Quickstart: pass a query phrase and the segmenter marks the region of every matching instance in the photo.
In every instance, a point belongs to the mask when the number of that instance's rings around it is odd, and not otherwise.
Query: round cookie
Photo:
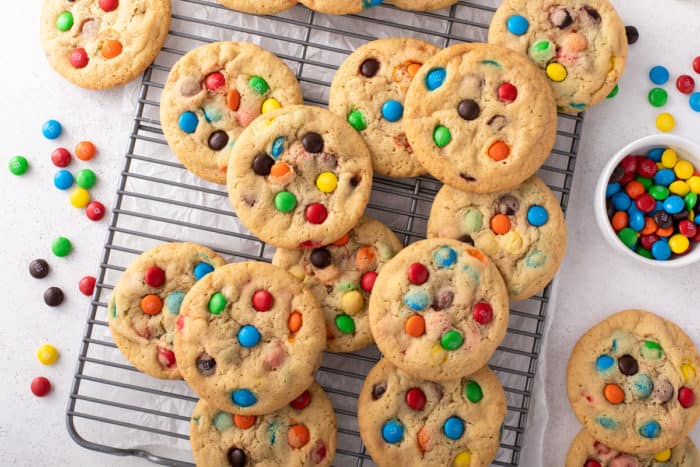
[[[144,71],[154,60],[166,38],[170,24],[171,0],[88,0],[67,1],[62,0],[45,0],[42,7],[40,32],[42,47],[52,68],[68,81],[81,87],[91,89],[105,89],[115,87],[131,81]]]
[[[107,314],[109,326],[113,339],[126,358],[139,370],[154,377],[164,379],[179,379],[180,375],[173,348],[174,327],[185,295],[196,282],[214,270],[226,264],[225,260],[208,248],[191,243],[165,243],[144,252],[133,261],[119,279],[110,298]]]
[[[225,185],[229,150],[245,128],[258,116],[284,106],[303,103],[300,86],[293,73],[284,62],[273,54],[251,43],[239,42],[218,42],[196,48],[179,59],[170,72],[161,97],[160,116],[163,131],[170,148],[187,169],[204,179]]]
[[[387,360],[383,358],[369,373],[361,390],[358,403],[358,423],[361,437],[374,462],[380,467],[401,465],[406,466],[454,466],[487,467],[496,456],[506,411],[506,396],[498,379],[488,367],[484,367],[470,376],[437,383],[413,377],[398,369]]]
[[[526,299],[543,289],[554,277],[564,256],[566,245],[566,226],[563,213],[557,200],[545,183],[534,175],[524,183],[508,190],[488,194],[466,193],[444,185],[434,199],[427,228],[428,237],[454,238],[478,248],[488,255],[494,262],[505,280],[510,299],[514,301]]]
[[[300,0],[298,1],[311,9],[325,14],[340,15],[359,13],[366,9],[380,5],[385,0]]]
[[[422,11],[431,11],[446,8],[458,2],[458,0],[387,0],[387,2],[405,10]]]
[[[277,249],[273,260],[273,264],[287,270],[304,283],[315,295],[322,307],[325,315],[327,343],[328,350],[338,352],[351,352],[366,347],[373,342],[369,327],[367,311],[370,295],[376,278],[383,265],[402,249],[402,243],[387,226],[378,221],[364,216],[355,227],[335,242],[315,249],[297,250]]]
[[[681,443],[672,448],[663,450],[651,455],[638,455],[624,453],[610,448],[594,439],[584,428],[578,434],[570,446],[567,456],[565,467],[697,467],[700,463],[700,457],[694,444],[689,438],[685,438]]]
[[[252,14],[274,14],[288,9],[293,7],[297,4],[297,0],[219,0],[220,3],[229,8],[242,12]]]
[[[484,366],[504,337],[509,319],[508,296],[504,282],[493,262],[481,251],[453,239],[429,239],[414,243],[401,251],[383,267],[376,280],[370,300],[369,311],[370,328],[374,339],[383,355],[402,370],[417,377],[434,381],[449,380],[470,374]]]
[[[589,329],[578,341],[569,360],[567,372],[567,391],[569,400],[577,417],[593,437],[610,447],[625,452],[641,454],[653,454],[681,442],[695,423],[700,413],[700,404],[694,399],[700,387],[698,372],[700,368],[700,358],[693,343],[687,335],[674,324],[652,313],[636,310],[626,310],[613,315]]]
[[[313,294],[289,273],[268,263],[245,262],[227,265],[208,275],[191,289],[183,302],[175,333],[175,351],[182,376],[197,394],[218,409],[243,415],[256,415],[276,411],[291,401],[312,384],[314,371],[320,366],[322,354],[326,344],[322,311]]]
[[[190,442],[197,467],[218,467],[228,465],[236,466],[253,465],[261,467],[288,466],[330,466],[334,456],[336,445],[336,423],[332,403],[319,384],[313,383],[309,389],[305,390],[291,403],[272,413],[260,416],[242,416],[220,411],[201,399],[194,408],[190,426]]]
[[[500,191],[519,184],[534,174],[547,158],[555,142],[557,121],[555,102],[546,78],[527,58],[507,49],[487,44],[466,43],[449,47],[438,53],[421,67],[409,88],[405,103],[404,125],[409,141],[419,160],[431,174],[445,183],[463,191],[476,192]]]
[[[553,89],[559,111],[571,113],[580,112],[602,100],[612,92],[624,70],[628,47],[624,25],[611,3],[606,0],[504,0],[492,19],[487,42],[509,48],[529,57],[543,71]]]
[[[362,135],[370,150],[374,169],[376,173],[393,177],[411,177],[423,174],[425,170],[414,156],[403,128],[402,118],[405,95],[412,78],[423,63],[441,49],[425,41],[409,38],[391,38],[372,41],[358,48],[345,60],[334,77],[330,90],[329,109],[333,112],[344,117]]]
[[[372,180],[372,167],[369,152],[360,135],[340,117],[324,109],[307,106],[291,106],[270,113],[269,118],[258,119],[243,132],[231,153],[227,185],[230,201],[241,222],[255,235],[266,242],[280,248],[313,248],[334,242],[351,229],[362,216],[370,195]]]

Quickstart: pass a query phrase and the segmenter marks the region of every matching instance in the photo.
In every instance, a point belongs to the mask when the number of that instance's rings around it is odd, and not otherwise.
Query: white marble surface
[[[0,457],[3,465],[28,466],[124,466],[149,465],[145,460],[107,456],[80,448],[70,440],[65,427],[64,414],[89,300],[77,291],[77,281],[85,274],[95,274],[108,221],[93,223],[69,205],[67,193],[58,192],[51,183],[55,168],[50,164],[50,151],[61,144],[71,149],[79,140],[90,139],[98,145],[99,155],[89,164],[74,160],[70,170],[88,167],[96,171],[100,180],[91,193],[110,208],[129,132],[137,83],[108,92],[86,92],[65,84],[47,65],[40,48],[37,32],[40,2],[8,2],[2,7],[6,21],[0,31],[1,57],[5,72],[0,76],[0,106],[3,202],[0,253],[4,266],[0,271],[4,322],[0,329],[0,374],[4,380],[0,388],[0,406],[5,409],[0,427]],[[574,341],[587,327],[614,311],[627,307],[648,308],[676,320],[700,343],[700,325],[692,318],[699,295],[695,289],[699,267],[662,273],[644,269],[614,253],[602,238],[594,224],[591,201],[596,178],[607,157],[629,140],[654,132],[654,112],[645,101],[649,84],[645,72],[652,63],[664,63],[676,74],[690,71],[690,62],[700,51],[696,36],[700,6],[695,0],[637,1],[615,1],[626,23],[638,25],[642,38],[631,50],[629,68],[622,82],[620,96],[588,112],[569,211],[570,247],[559,279],[556,311],[549,315],[546,348],[540,363],[538,390],[522,466],[561,465],[566,447],[578,428],[563,391],[565,361]],[[669,107],[678,118],[677,134],[698,138],[700,114],[692,114],[679,94],[672,90]],[[45,368],[35,359],[36,348],[44,342],[51,342],[62,352],[58,364]],[[38,374],[50,378],[55,388],[49,397],[37,400],[29,391],[30,380]],[[58,141],[47,141],[40,136],[41,123],[51,117],[64,122],[65,132]],[[62,234],[72,239],[76,250],[63,260],[50,254],[51,239]],[[26,271],[29,260],[40,257],[48,259],[53,270],[45,280],[33,280]],[[50,284],[62,287],[67,295],[64,305],[53,310],[43,304],[42,293]],[[23,177],[15,177],[6,170],[7,160],[15,154],[26,154],[33,168]]]

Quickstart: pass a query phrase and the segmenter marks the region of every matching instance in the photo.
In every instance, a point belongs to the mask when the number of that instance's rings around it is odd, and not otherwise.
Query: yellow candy
[[[687,383],[692,379],[696,377],[696,372],[695,367],[688,363],[683,363],[681,366],[681,371],[684,377],[685,382]]]
[[[523,240],[521,235],[517,231],[511,230],[505,235],[501,237],[501,243],[504,249],[509,253],[513,255],[517,255],[521,250],[523,246]]]
[[[472,457],[470,451],[463,451],[458,454],[453,460],[452,467],[469,467],[471,463],[471,459]]]
[[[354,315],[362,311],[364,303],[364,299],[362,295],[359,291],[351,291],[344,294],[341,298],[341,307],[346,313],[350,315]]]
[[[662,113],[657,116],[656,125],[659,130],[663,132],[667,132],[672,131],[675,127],[675,119],[671,114],[667,113]]]
[[[305,273],[303,267],[300,265],[294,265],[289,269],[289,273],[290,273],[297,279],[301,281],[305,280]]]
[[[654,455],[654,459],[658,462],[664,462],[668,461],[671,457],[672,454],[671,449],[666,449]]]
[[[669,240],[669,245],[673,253],[679,254],[683,253],[689,249],[690,243],[688,238],[680,234],[674,234]]]
[[[53,346],[49,344],[44,344],[38,348],[37,353],[37,357],[40,362],[45,365],[53,365],[57,360],[59,356],[58,350]]]
[[[444,363],[447,359],[447,353],[440,344],[436,343],[431,349],[431,360],[433,364],[438,365]]]
[[[82,188],[77,188],[70,194],[70,201],[71,205],[77,208],[84,208],[90,201],[91,197],[88,191]]]
[[[323,172],[317,177],[316,181],[316,185],[318,189],[322,192],[327,193],[331,193],[336,190],[338,180],[335,174],[331,172]]]
[[[565,67],[561,64],[556,62],[553,62],[548,65],[546,69],[546,73],[550,80],[557,82],[560,82],[566,79],[567,75],[567,71]]]
[[[691,176],[687,181],[688,184],[691,191],[696,194],[700,194],[700,176]]]
[[[499,250],[499,246],[495,236],[490,230],[480,235],[476,242],[477,242],[477,248],[478,248],[488,255],[492,255],[496,254]]]
[[[681,180],[677,180],[669,185],[669,189],[671,193],[678,195],[682,197],[686,195],[690,190],[689,185],[685,182]]]
[[[263,103],[261,109],[261,114],[265,114],[278,109],[282,107],[279,101],[273,98],[267,98]]]
[[[693,175],[694,169],[693,165],[689,161],[683,160],[679,160],[676,164],[674,168],[674,172],[678,178],[685,180],[689,179]]]
[[[663,151],[661,159],[661,163],[664,168],[673,168],[678,161],[678,157],[676,151],[672,149],[667,149]]]
[[[695,212],[692,210],[690,210],[688,214],[689,214],[688,218],[692,223],[695,219]]]

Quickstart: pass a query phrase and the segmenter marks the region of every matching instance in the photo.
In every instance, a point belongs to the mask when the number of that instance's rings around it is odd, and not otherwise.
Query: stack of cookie
[[[700,456],[692,442],[687,436],[700,415],[700,403],[695,399],[700,387],[700,358],[694,344],[686,334],[674,324],[652,313],[638,310],[627,310],[615,314],[588,330],[577,343],[570,358],[567,373],[567,394],[574,411],[584,428],[571,444],[566,460],[566,467],[666,466],[693,467],[700,465]]]
[[[254,14],[274,14],[292,8],[298,3],[302,4],[309,8],[321,13],[336,15],[356,14],[368,9],[383,4],[385,0],[219,0],[220,3],[234,10]],[[387,4],[391,4],[403,9],[418,11],[431,11],[446,8],[454,4],[459,0],[386,0]]]

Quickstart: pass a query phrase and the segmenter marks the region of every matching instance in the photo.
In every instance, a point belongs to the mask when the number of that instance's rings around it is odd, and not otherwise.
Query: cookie
[[[314,294],[323,308],[326,322],[327,347],[329,351],[342,352],[351,352],[366,347],[373,342],[369,327],[367,311],[370,296],[378,273],[384,264],[402,249],[402,243],[387,226],[378,221],[364,216],[353,229],[333,243],[318,248],[302,250],[277,249],[273,260],[273,264],[287,270],[304,283]]]
[[[653,454],[680,443],[695,423],[700,413],[700,404],[695,400],[700,386],[698,375],[700,357],[691,339],[674,324],[652,313],[636,310],[627,310],[613,315],[589,329],[575,345],[567,368],[567,391],[569,400],[577,417],[594,438],[616,450],[637,454]]]
[[[492,19],[487,42],[509,48],[526,56],[543,71],[553,90],[560,111],[571,113],[580,112],[602,100],[612,92],[624,70],[628,47],[624,25],[611,3],[606,0],[504,0]]]
[[[322,311],[313,294],[289,273],[268,263],[244,262],[225,266],[208,275],[193,287],[183,301],[175,332],[175,353],[182,376],[197,394],[217,409],[242,415],[256,415],[274,412],[290,402],[312,384],[314,371],[320,366],[322,353],[326,345]]]
[[[225,184],[229,151],[244,129],[260,115],[282,107],[303,102],[301,88],[293,73],[284,62],[273,54],[251,43],[239,42],[218,42],[196,48],[179,59],[170,72],[161,97],[160,116],[163,131],[170,148],[187,169],[200,177],[216,183]]]
[[[137,369],[156,378],[169,379],[179,379],[180,375],[173,348],[173,338],[175,325],[184,297],[194,284],[215,269],[226,264],[225,260],[208,248],[191,243],[164,243],[143,253],[130,264],[117,283],[110,298],[107,312],[109,327],[114,341],[123,354]]]
[[[554,277],[564,256],[566,245],[566,226],[563,213],[555,196],[542,180],[534,176],[524,183],[508,190],[488,194],[466,193],[445,185],[434,198],[427,229],[428,237],[454,238],[480,249],[490,257],[498,268],[505,281],[511,301],[523,300],[543,289]]]
[[[405,103],[404,125],[409,141],[418,159],[431,174],[445,183],[462,191],[477,192],[490,192],[504,190],[519,184],[534,174],[548,156],[555,142],[557,119],[554,99],[546,78],[527,58],[507,49],[487,44],[467,43],[449,47],[438,53],[421,67],[409,88]]]
[[[270,414],[259,416],[243,416],[220,411],[201,399],[194,408],[190,426],[190,442],[197,467],[217,467],[229,465],[239,467],[253,465],[261,467],[286,466],[330,466],[334,456],[336,445],[336,423],[332,403],[319,384],[313,383],[311,387],[304,391],[289,404]]]
[[[242,12],[252,14],[274,14],[291,8],[297,4],[297,0],[219,0],[220,3],[229,8]]]
[[[171,8],[169,0],[79,0],[75,1],[45,0],[42,7],[40,32],[42,46],[51,67],[69,82],[88,89],[104,89],[116,87],[133,80],[151,64],[163,45],[169,29]]]
[[[241,222],[255,235],[265,242],[281,248],[314,248],[334,242],[350,230],[362,216],[369,198],[372,182],[372,167],[369,152],[360,135],[342,118],[324,109],[307,106],[291,106],[270,113],[269,118],[259,119],[243,132],[231,153],[227,185],[230,201]]]
[[[299,0],[299,2],[311,9],[323,13],[335,15],[341,15],[359,13],[365,9],[377,6],[384,2],[382,0]]]
[[[358,423],[361,437],[374,462],[380,467],[389,466],[454,466],[487,467],[496,456],[506,411],[506,397],[498,378],[487,366],[469,376],[442,382],[429,382],[409,375],[398,369],[384,358],[369,373],[361,390],[358,403]]]
[[[686,438],[674,447],[665,449],[654,454],[644,455],[627,454],[613,449],[597,441],[585,430],[585,429],[580,431],[572,443],[567,454],[565,467],[696,467],[700,465],[700,457],[694,444],[690,439]]]
[[[385,357],[405,372],[424,379],[437,381],[458,378],[470,374],[484,366],[504,337],[509,320],[508,297],[504,282],[493,262],[481,251],[453,239],[430,239],[414,243],[401,251],[382,268],[376,280],[370,300],[369,317],[371,332],[378,347]]]
[[[358,48],[343,62],[333,80],[330,91],[329,110],[345,118],[363,137],[371,152],[374,170],[379,174],[394,177],[411,177],[423,174],[425,170],[413,155],[413,151],[407,140],[402,121],[404,100],[408,86],[422,64],[441,49],[425,41],[409,38],[391,38],[372,41]]]
[[[417,11],[431,11],[446,8],[458,2],[458,0],[387,0],[387,3],[392,4],[403,9]]]

